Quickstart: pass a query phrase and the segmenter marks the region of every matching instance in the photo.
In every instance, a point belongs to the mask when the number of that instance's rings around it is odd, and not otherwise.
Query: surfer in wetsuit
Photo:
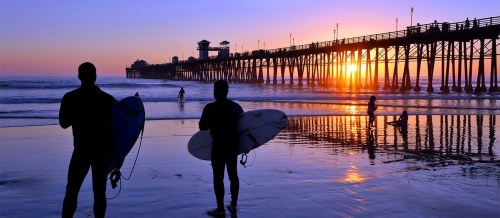
[[[184,103],[184,96],[185,92],[182,86],[178,94],[178,98],[181,103]]]
[[[368,105],[367,113],[369,116],[369,124],[368,128],[374,127],[375,115],[374,113],[377,108],[377,106],[375,104],[376,98],[375,96],[371,96]]]
[[[114,97],[102,91],[95,85],[96,77],[96,68],[92,63],[86,62],[79,66],[78,71],[78,77],[81,82],[81,87],[65,94],[62,100],[59,115],[59,123],[61,127],[65,129],[72,126],[74,142],[74,148],[69,166],[66,190],[63,204],[62,217],[73,217],[77,204],[78,194],[82,184],[90,168],[92,168],[92,181],[94,197],[94,206],[93,208],[95,217],[104,217],[106,210],[106,190],[107,172],[109,167],[111,147],[111,110],[116,101]]]
[[[225,166],[227,166],[227,171],[230,182],[231,200],[231,204],[227,206],[228,210],[232,213],[236,212],[237,201],[239,192],[239,180],[237,171],[238,139],[237,127],[239,118],[243,111],[240,105],[231,100],[227,99],[228,89],[228,83],[224,80],[217,80],[214,85],[214,95],[215,101],[206,105],[203,110],[199,125],[200,130],[210,130],[211,136],[213,140],[211,154],[211,162],[213,173],[214,190],[217,204],[217,208],[207,211],[207,214],[211,216],[221,216],[225,215],[224,204],[224,182],[223,184]]]
[[[388,122],[388,124],[399,126],[406,126],[408,123],[408,114],[406,110],[404,110],[398,119],[399,120]]]

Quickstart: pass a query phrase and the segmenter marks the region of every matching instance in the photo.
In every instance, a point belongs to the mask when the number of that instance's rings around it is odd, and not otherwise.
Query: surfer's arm
[[[208,130],[210,127],[209,121],[207,117],[208,115],[207,116],[208,111],[207,113],[207,108],[206,106],[203,110],[202,115],[199,122],[199,129],[202,130]]]

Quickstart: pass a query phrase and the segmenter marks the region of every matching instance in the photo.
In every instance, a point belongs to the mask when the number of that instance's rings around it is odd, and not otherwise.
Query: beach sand
[[[384,121],[395,117],[377,117],[377,128],[372,131],[375,141],[373,146],[367,145],[366,116],[318,116],[312,117],[291,117],[289,126],[270,142],[249,153],[247,167],[239,165],[240,193],[238,217],[500,217],[500,167],[498,161],[499,142],[491,139],[491,135],[498,137],[499,124],[484,128],[480,136],[477,126],[488,126],[489,120],[498,116],[471,117],[468,121],[466,116],[432,116],[410,117],[410,125],[406,136],[394,127],[384,125]],[[107,217],[207,217],[204,211],[215,206],[210,162],[196,159],[187,152],[187,141],[197,130],[198,120],[164,120],[160,121],[147,121],[138,160],[130,180],[122,181],[120,194],[114,199],[108,200]],[[65,190],[67,170],[72,149],[71,129],[64,130],[55,125],[41,126],[0,128],[0,217],[59,217]],[[80,191],[79,202],[75,217],[92,217],[93,198],[89,173]],[[130,173],[138,148],[137,143],[126,160],[121,172],[127,177]],[[119,191],[108,186],[108,197],[114,197]],[[226,201],[229,201],[229,181],[225,177]],[[431,144],[429,131],[434,133]],[[473,125],[467,132],[468,124]]]

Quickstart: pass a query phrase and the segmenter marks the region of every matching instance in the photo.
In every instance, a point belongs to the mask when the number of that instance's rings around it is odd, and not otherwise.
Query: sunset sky
[[[177,56],[181,59],[186,59],[190,56],[198,57],[197,42],[206,39],[215,47],[223,40],[230,41],[230,51],[234,52],[235,44],[239,53],[243,49],[252,51],[259,47],[269,49],[289,46],[290,32],[296,45],[332,40],[337,22],[339,26],[339,38],[350,37],[395,31],[398,17],[398,28],[402,29],[410,24],[410,8],[414,6],[413,23],[456,22],[475,18],[483,18],[500,15],[500,0],[465,0],[388,0],[382,1],[364,0],[356,1],[324,0],[217,0],[155,1],[109,0],[74,1],[60,0],[0,0],[0,75],[74,75],[79,64],[86,61],[94,62],[100,75],[125,75],[125,69],[137,59],[143,59],[150,63],[163,63],[171,61],[172,56]]]

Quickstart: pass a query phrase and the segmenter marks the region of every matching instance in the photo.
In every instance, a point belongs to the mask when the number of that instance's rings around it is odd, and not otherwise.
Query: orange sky
[[[470,4],[470,1],[454,0],[436,1],[432,0],[410,1],[402,1],[392,0],[380,2],[364,0],[358,2],[331,0],[281,0],[271,1],[261,0],[238,2],[226,0],[214,2],[202,1],[150,1],[146,4],[142,1],[91,1],[77,2],[57,0],[46,2],[31,0],[21,1],[0,1],[0,75],[71,75],[75,73],[78,65],[86,60],[95,63],[100,75],[125,75],[124,69],[138,59],[143,59],[150,63],[159,63],[170,62],[172,56],[179,56],[182,60],[192,56],[197,57],[196,43],[204,38],[216,45],[225,39],[231,43],[231,53],[237,46],[237,51],[246,50],[254,50],[258,47],[269,49],[289,46],[290,32],[294,38],[295,45],[332,40],[336,23],[339,23],[339,38],[350,37],[394,31],[396,27],[396,18],[401,29],[410,24],[410,8],[414,6],[413,23],[429,23],[435,20],[453,22],[462,21],[466,18],[482,18],[499,15],[500,1],[486,0]]]

